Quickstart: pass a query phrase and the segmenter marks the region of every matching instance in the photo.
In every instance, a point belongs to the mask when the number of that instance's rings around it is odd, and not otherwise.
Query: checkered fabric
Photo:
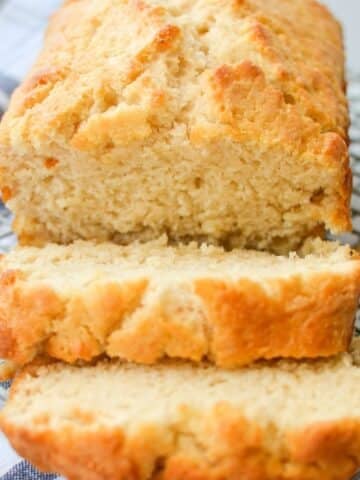
[[[0,118],[7,105],[9,96],[32,63],[41,44],[45,24],[50,13],[60,4],[62,0],[0,0]],[[354,175],[353,216],[354,230],[353,234],[343,236],[340,240],[355,246],[360,246],[360,75],[351,77],[349,88],[349,95],[351,107],[352,125],[350,134],[352,141],[351,150]],[[56,475],[39,473],[28,463],[23,460],[12,450],[5,437],[0,432],[0,480],[65,480]],[[16,238],[11,229],[11,215],[0,202],[0,252],[7,252],[16,242]],[[10,383],[0,384],[0,409],[5,401]],[[356,329],[360,335],[360,310]],[[360,474],[353,478],[348,480],[360,480]]]

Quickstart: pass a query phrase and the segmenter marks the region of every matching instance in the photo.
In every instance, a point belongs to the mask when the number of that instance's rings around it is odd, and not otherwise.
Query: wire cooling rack
[[[352,200],[353,222],[353,234],[344,239],[346,240],[355,247],[360,247],[360,74],[351,76],[349,84],[348,94],[349,96],[351,116],[351,123],[350,134],[351,144],[350,148],[353,173],[353,193]]]
[[[351,76],[349,84],[349,98],[351,113],[351,127],[350,132],[351,146],[350,146],[353,175],[353,191],[352,202],[353,224],[353,232],[349,237],[344,239],[351,243],[356,248],[360,248],[360,74]],[[357,312],[356,333],[360,336],[360,307]]]

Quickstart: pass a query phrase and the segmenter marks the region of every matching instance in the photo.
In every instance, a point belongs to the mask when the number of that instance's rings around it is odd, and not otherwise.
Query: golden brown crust
[[[11,379],[15,376],[18,367],[14,362],[8,361],[0,361],[0,381],[2,382],[7,381]]]
[[[255,82],[259,79],[259,102],[267,98],[274,108],[256,112],[260,115],[259,122],[253,128],[261,130],[263,118],[269,113],[275,113],[296,102],[302,117],[293,108],[284,113],[285,123],[282,128],[286,131],[286,125],[295,120],[306,122],[307,117],[320,125],[322,130],[336,132],[343,138],[347,139],[348,117],[344,92],[344,58],[341,29],[332,16],[312,0],[284,2],[248,0],[244,2],[233,2],[233,11],[224,13],[236,19],[246,19],[245,26],[250,48],[262,57],[262,66],[255,66],[250,59],[239,65],[218,65],[211,73],[220,88],[214,98],[220,107],[224,107],[224,98],[237,109],[231,113],[235,116],[241,110],[235,90],[228,91],[234,80],[240,81],[245,89],[248,81]],[[86,50],[86,41],[91,39],[102,21],[107,21],[113,8],[109,0],[100,7],[88,0],[65,4],[53,18],[49,27],[44,50],[25,81],[16,94],[7,116],[16,119],[35,104],[44,111],[47,106],[40,103],[50,94],[56,99],[57,92],[51,91],[57,83],[71,80],[78,82],[80,73],[87,74],[87,70],[81,71],[82,64],[75,65],[71,62],[81,50]],[[125,87],[146,70],[156,56],[171,49],[182,34],[181,26],[169,23],[168,18],[176,22],[176,17],[171,15],[171,9],[152,5],[149,1],[140,5],[135,1],[123,10],[132,22],[133,16],[140,15],[143,22],[142,28],[145,34],[150,25],[155,34],[145,46],[132,57],[126,65]],[[268,68],[267,62],[275,69],[272,84],[264,78],[264,70]],[[314,126],[308,131],[294,130],[287,135],[306,135],[319,133]],[[229,120],[223,110],[219,110],[218,115],[223,118],[221,123],[228,126]],[[98,45],[99,54],[110,48],[110,39],[105,46]],[[66,45],[60,45],[64,35],[68,36]],[[84,36],[84,44],[77,42],[80,34]],[[284,50],[283,37],[285,37],[289,50]],[[313,22],[319,24],[316,32],[312,27]],[[299,67],[303,68],[295,72],[289,67]],[[319,48],[319,42],[325,42],[325,48]],[[59,117],[60,122],[67,123],[68,119]],[[278,128],[276,117],[272,128]],[[93,54],[92,62],[100,61]],[[78,21],[79,15],[83,16],[82,23]],[[83,103],[82,108],[86,109],[90,107]],[[243,116],[252,112],[242,111]],[[39,111],[36,116],[47,113]],[[248,104],[255,106],[248,98]],[[312,36],[308,35],[311,27]],[[294,141],[293,148],[298,147]],[[45,124],[44,129],[50,128]]]
[[[23,84],[16,92],[0,129],[1,158],[4,169],[1,185],[4,197],[15,212],[15,228],[23,245],[41,243],[49,240],[67,243],[77,238],[109,240],[118,235],[126,242],[127,235],[156,235],[166,232],[173,238],[204,236],[226,244],[234,233],[244,237],[242,245],[276,249],[276,238],[297,237],[299,242],[314,229],[324,225],[335,232],[351,229],[349,202],[351,192],[347,137],[349,118],[345,94],[343,41],[340,26],[325,8],[313,0],[280,1],[276,0],[218,1],[210,4],[204,0],[186,3],[175,0],[160,3],[131,1],[116,5],[111,1],[80,0],[65,3],[50,23],[43,52]],[[279,157],[290,169],[283,176],[299,188],[300,200],[290,199],[286,193],[283,200],[263,202],[277,220],[266,225],[267,231],[254,227],[247,232],[231,202],[217,211],[216,219],[226,210],[229,221],[213,228],[207,216],[217,202],[205,211],[196,201],[202,190],[187,199],[186,212],[172,222],[164,212],[178,212],[179,203],[165,195],[163,213],[158,216],[158,196],[150,194],[145,207],[138,205],[139,210],[148,212],[145,218],[129,220],[120,208],[108,207],[101,218],[96,217],[90,201],[85,201],[79,172],[95,172],[95,163],[105,163],[115,170],[119,165],[130,166],[129,159],[144,158],[138,176],[155,157],[166,165],[172,157],[185,164],[183,171],[192,171],[192,179],[179,185],[179,195],[187,191],[191,182],[207,163],[216,162],[219,154],[235,163],[246,153],[265,164]],[[39,173],[41,188],[23,188],[29,167]],[[119,192],[124,191],[128,171],[119,171]],[[89,173],[87,182],[101,181],[102,174]],[[311,198],[322,191],[323,201],[314,205]],[[139,203],[132,187],[130,204]],[[122,31],[122,43],[116,40],[114,32]],[[300,205],[306,208],[297,219],[295,214]],[[59,217],[65,222],[62,229],[57,229]],[[271,238],[272,226],[280,231]],[[249,205],[258,198],[250,194]],[[246,173],[245,181],[255,188]],[[58,181],[63,182],[63,188],[57,191]],[[74,209],[80,218],[73,220]],[[118,192],[113,192],[114,203]]]
[[[291,450],[295,459],[301,462],[319,462],[323,461],[331,463],[334,459],[339,460],[344,463],[344,467],[348,466],[349,469],[353,468],[359,460],[360,445],[359,426],[358,421],[348,419],[336,424],[330,422],[308,427],[300,433],[290,435]]]
[[[103,354],[149,365],[165,357],[185,358],[197,361],[207,357],[220,366],[230,368],[246,364],[258,359],[267,359],[279,357],[300,358],[329,356],[347,350],[351,339],[355,314],[360,293],[360,269],[358,260],[353,260],[342,273],[313,271],[303,275],[296,274],[258,281],[246,279],[223,281],[209,277],[191,278],[178,284],[159,283],[154,287],[154,281],[160,281],[152,276],[120,281],[96,280],[65,294],[43,281],[38,283],[26,280],[26,275],[19,271],[4,271],[0,279],[0,357],[24,364],[43,354],[72,363],[81,360],[88,361]]]
[[[360,277],[354,278],[354,282],[349,291],[349,279],[347,275],[330,278],[325,274],[317,274],[309,281],[297,277],[269,282],[269,287],[277,293],[271,298],[261,285],[245,280],[234,286],[230,286],[221,281],[205,280],[197,282],[196,290],[206,306],[209,325],[212,331],[212,340],[211,353],[219,365],[229,367],[241,364],[241,358],[247,363],[260,358],[288,357],[302,358],[332,355],[347,350],[351,340],[353,320],[357,306]]]
[[[21,272],[17,271],[7,271],[2,274],[0,280],[0,286],[1,294],[3,299],[0,306],[0,330],[1,334],[0,339],[0,351],[4,352],[4,358],[17,362],[17,358],[21,364],[36,353],[38,343],[44,337],[48,338],[51,334],[50,326],[55,319],[64,315],[63,311],[64,306],[61,300],[51,288],[43,286],[27,289],[27,291],[19,291],[18,286],[22,276]]]
[[[92,417],[80,410],[72,413],[76,419],[74,428],[69,421],[67,428],[52,428],[48,417],[38,417],[35,428],[17,424],[8,419],[5,412],[0,417],[1,427],[18,453],[28,459],[39,468],[45,471],[55,471],[72,480],[220,480],[234,478],[257,480],[349,480],[360,465],[360,421],[351,419],[310,425],[302,430],[295,432],[278,431],[276,426],[261,427],[255,423],[245,419],[237,409],[225,403],[217,405],[212,411],[200,413],[183,408],[181,424],[145,425],[127,434],[123,429],[116,427],[104,427],[91,432]]]

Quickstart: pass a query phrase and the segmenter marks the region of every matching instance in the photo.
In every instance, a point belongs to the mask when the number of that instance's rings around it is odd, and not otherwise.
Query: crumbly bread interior
[[[263,358],[309,358],[333,355],[347,350],[352,334],[354,317],[359,295],[360,264],[358,255],[349,248],[318,239],[306,242],[302,251],[285,256],[239,249],[227,251],[220,247],[192,244],[173,246],[163,237],[156,241],[125,246],[79,241],[68,246],[50,244],[44,247],[19,247],[3,258],[0,264],[0,355],[23,365],[44,354],[68,362],[89,361],[103,354],[140,363],[153,364],[165,357],[188,359],[198,362],[206,358],[223,367],[232,368]]]
[[[55,431],[69,426],[82,431],[121,427],[128,433],[133,433],[145,425],[153,424],[169,429],[176,428],[177,422],[181,422],[181,407],[187,406],[196,414],[210,412],[213,407],[222,402],[234,407],[247,419],[265,428],[273,426],[276,431],[294,431],[319,422],[331,422],[360,417],[360,405],[357,387],[360,381],[359,343],[354,354],[346,354],[330,360],[305,362],[283,361],[261,363],[234,371],[226,371],[204,364],[197,366],[182,363],[170,362],[151,367],[117,363],[100,363],[95,366],[77,367],[58,364],[36,368],[34,372],[23,375],[5,411],[7,420],[18,425],[26,425],[36,431],[48,426]],[[78,411],[89,414],[86,421],[82,421]]]
[[[348,204],[350,188],[346,140],[347,110],[343,86],[343,53],[340,27],[326,9],[311,0],[281,1],[276,0],[216,1],[160,0],[123,2],[83,0],[67,3],[52,21],[43,52],[34,68],[16,95],[0,129],[1,194],[15,214],[15,227],[22,243],[42,244],[50,241],[68,243],[79,238],[128,243],[135,239],[146,241],[165,233],[178,242],[197,239],[229,246],[247,247],[281,252],[297,248],[303,239],[326,226],[336,232],[350,228]]]
[[[138,242],[125,246],[114,245],[110,243],[98,244],[91,242],[78,241],[68,246],[50,244],[44,247],[19,247],[3,258],[1,265],[2,271],[21,270],[23,278],[31,284],[45,282],[56,290],[75,291],[95,280],[120,281],[148,277],[158,285],[181,284],[182,280],[190,280],[194,278],[208,277],[225,281],[239,280],[243,277],[260,283],[273,277],[286,278],[295,275],[305,275],[318,272],[343,273],[353,268],[352,260],[357,255],[350,248],[318,239],[307,242],[298,254],[294,253],[287,256],[279,256],[268,253],[238,249],[227,251],[220,247],[192,244],[173,246],[168,244],[167,238],[163,236],[157,240],[143,244]]]

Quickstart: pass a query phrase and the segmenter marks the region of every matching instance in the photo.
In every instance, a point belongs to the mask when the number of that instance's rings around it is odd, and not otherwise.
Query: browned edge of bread
[[[141,278],[130,281],[95,281],[65,297],[44,282],[37,284],[27,283],[21,271],[5,271],[0,277],[0,356],[24,365],[40,355],[46,355],[72,363],[80,360],[89,361],[103,354],[149,365],[165,357],[182,358],[197,361],[207,358],[222,367],[237,367],[259,359],[269,359],[279,357],[307,358],[333,355],[347,350],[351,339],[360,290],[360,263],[354,261],[354,267],[347,272],[332,273],[316,272],[304,276],[296,275],[268,280],[262,286],[260,281],[241,279],[236,282],[224,281],[212,278],[200,278],[188,281],[186,285],[172,285],[181,300],[174,298],[165,291],[153,297],[146,295],[150,282],[150,278]]]

